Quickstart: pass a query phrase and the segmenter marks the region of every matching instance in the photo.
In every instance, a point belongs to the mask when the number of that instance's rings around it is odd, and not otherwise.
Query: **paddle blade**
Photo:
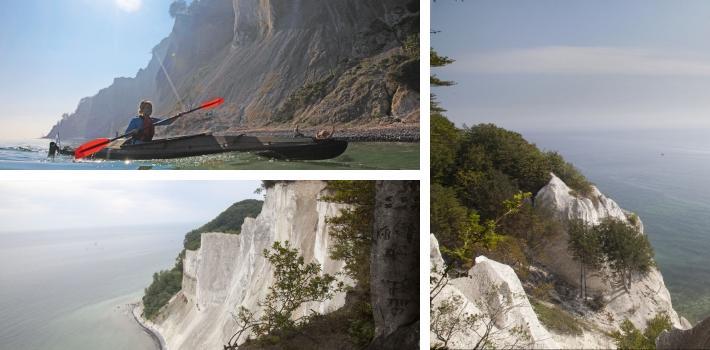
[[[106,138],[99,138],[101,139],[96,139],[88,142],[82,145],[76,149],[74,155],[76,159],[80,159],[89,156],[98,152],[107,146],[110,142],[110,140]]]
[[[222,97],[203,103],[200,107],[200,109],[207,109],[216,107],[224,103],[225,102],[224,98],[220,98]]]

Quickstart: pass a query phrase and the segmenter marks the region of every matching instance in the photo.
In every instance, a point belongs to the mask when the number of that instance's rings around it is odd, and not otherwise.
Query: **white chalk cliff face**
[[[298,248],[307,262],[319,262],[324,272],[332,274],[342,271],[343,263],[328,258],[328,249],[331,243],[325,218],[338,215],[343,205],[324,202],[318,199],[325,188],[325,182],[305,182],[279,183],[267,190],[261,214],[256,218],[246,218],[239,235],[218,233],[206,233],[202,235],[201,248],[196,251],[187,251],[184,261],[183,282],[182,289],[169,303],[151,326],[161,334],[170,350],[189,349],[221,349],[235,332],[235,324],[233,317],[239,307],[243,306],[253,311],[257,310],[257,303],[265,297],[273,280],[271,266],[263,256],[263,250],[270,248],[274,241],[290,241],[293,247]],[[344,304],[343,293],[324,303],[313,303],[306,305],[293,316],[297,317],[311,309],[323,313],[333,311]]]
[[[589,276],[588,281],[589,295],[602,294],[606,303],[605,307],[596,312],[586,309],[575,316],[595,327],[584,328],[581,335],[557,334],[541,325],[525,294],[520,281],[510,266],[504,265],[480,256],[467,277],[453,279],[434,301],[434,306],[441,305],[442,301],[453,296],[462,296],[465,302],[462,313],[481,314],[480,305],[495,303],[504,298],[517,298],[519,307],[511,309],[495,325],[506,324],[524,325],[532,338],[532,344],[527,347],[544,348],[591,348],[606,349],[616,347],[605,333],[617,330],[620,323],[627,317],[639,328],[644,330],[647,320],[664,311],[669,315],[675,328],[687,329],[691,325],[673,309],[669,292],[664,284],[662,274],[655,268],[644,278],[635,277],[628,293],[621,287],[612,287],[609,277],[605,280],[597,276]],[[625,211],[615,202],[594,188],[591,198],[578,198],[564,182],[553,175],[551,180],[535,197],[534,205],[547,208],[562,221],[577,218],[596,224],[606,217],[612,217],[628,222],[631,214]],[[567,248],[568,234],[563,231],[559,237],[552,237],[545,249],[544,269],[573,286],[579,287],[579,265],[572,258]],[[452,348],[473,346],[480,338],[474,331],[456,335],[450,343]],[[430,258],[432,266],[441,270],[443,263],[436,238],[432,235]],[[494,285],[503,285],[496,298],[486,298],[484,290]],[[496,347],[510,347],[510,339],[496,342]],[[436,345],[436,337],[432,333],[431,343]],[[637,225],[644,230],[639,218]],[[507,337],[504,332],[502,339]]]
[[[493,325],[495,335],[490,338],[496,348],[519,348],[556,349],[560,347],[549,332],[541,325],[527,297],[520,281],[511,267],[481,256],[476,259],[476,264],[469,271],[468,276],[454,279],[442,290],[432,302],[434,307],[439,306],[444,301],[456,296],[460,297],[464,302],[454,314],[482,315],[494,315]],[[485,318],[477,324],[477,329],[469,329],[452,337],[448,344],[449,348],[471,348],[481,339],[480,335],[485,333],[484,324],[491,322],[490,318]],[[430,235],[431,245],[430,258],[432,267],[442,267],[444,262],[440,254],[438,243],[434,235]],[[529,335],[530,339],[523,341],[510,331],[516,327],[522,327],[523,331]],[[430,336],[432,346],[439,345],[433,332]]]

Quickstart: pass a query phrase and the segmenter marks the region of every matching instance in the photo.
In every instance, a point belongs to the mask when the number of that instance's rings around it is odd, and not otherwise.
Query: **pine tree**
[[[598,270],[603,266],[604,260],[604,255],[602,248],[600,236],[592,228],[592,227],[582,220],[578,219],[572,219],[568,224],[569,241],[568,243],[574,259],[580,263],[580,298],[585,300],[587,296],[587,285],[586,283],[588,270]]]
[[[628,291],[631,285],[632,277],[637,274],[642,275],[646,275],[651,269],[655,265],[653,259],[654,253],[648,238],[639,231],[638,227],[614,218],[607,218],[594,228],[601,241],[602,248],[606,257],[606,259],[619,281],[624,287]]]

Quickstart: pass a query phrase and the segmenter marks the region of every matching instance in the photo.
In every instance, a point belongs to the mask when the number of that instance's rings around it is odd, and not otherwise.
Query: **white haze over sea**
[[[184,234],[199,224],[184,224],[154,227],[110,228],[24,232],[0,232],[0,349],[27,350],[33,349],[54,350],[134,349],[139,350],[156,350],[156,343],[134,322],[127,304],[139,301],[154,272],[172,267],[175,258],[182,248]]]
[[[693,322],[710,316],[710,130],[694,129],[690,130],[658,130],[521,132],[526,139],[547,150],[556,150],[577,167],[606,194],[615,200],[624,208],[639,213],[656,253],[656,259],[672,297],[674,308]]]

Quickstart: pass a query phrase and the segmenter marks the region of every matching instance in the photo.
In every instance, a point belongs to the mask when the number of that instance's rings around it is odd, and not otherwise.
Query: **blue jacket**
[[[139,116],[135,116],[130,122],[125,132],[127,134],[135,130],[141,129],[143,125],[143,122],[141,117]],[[162,119],[155,118],[151,118],[153,122],[153,123],[157,123],[161,121]]]

